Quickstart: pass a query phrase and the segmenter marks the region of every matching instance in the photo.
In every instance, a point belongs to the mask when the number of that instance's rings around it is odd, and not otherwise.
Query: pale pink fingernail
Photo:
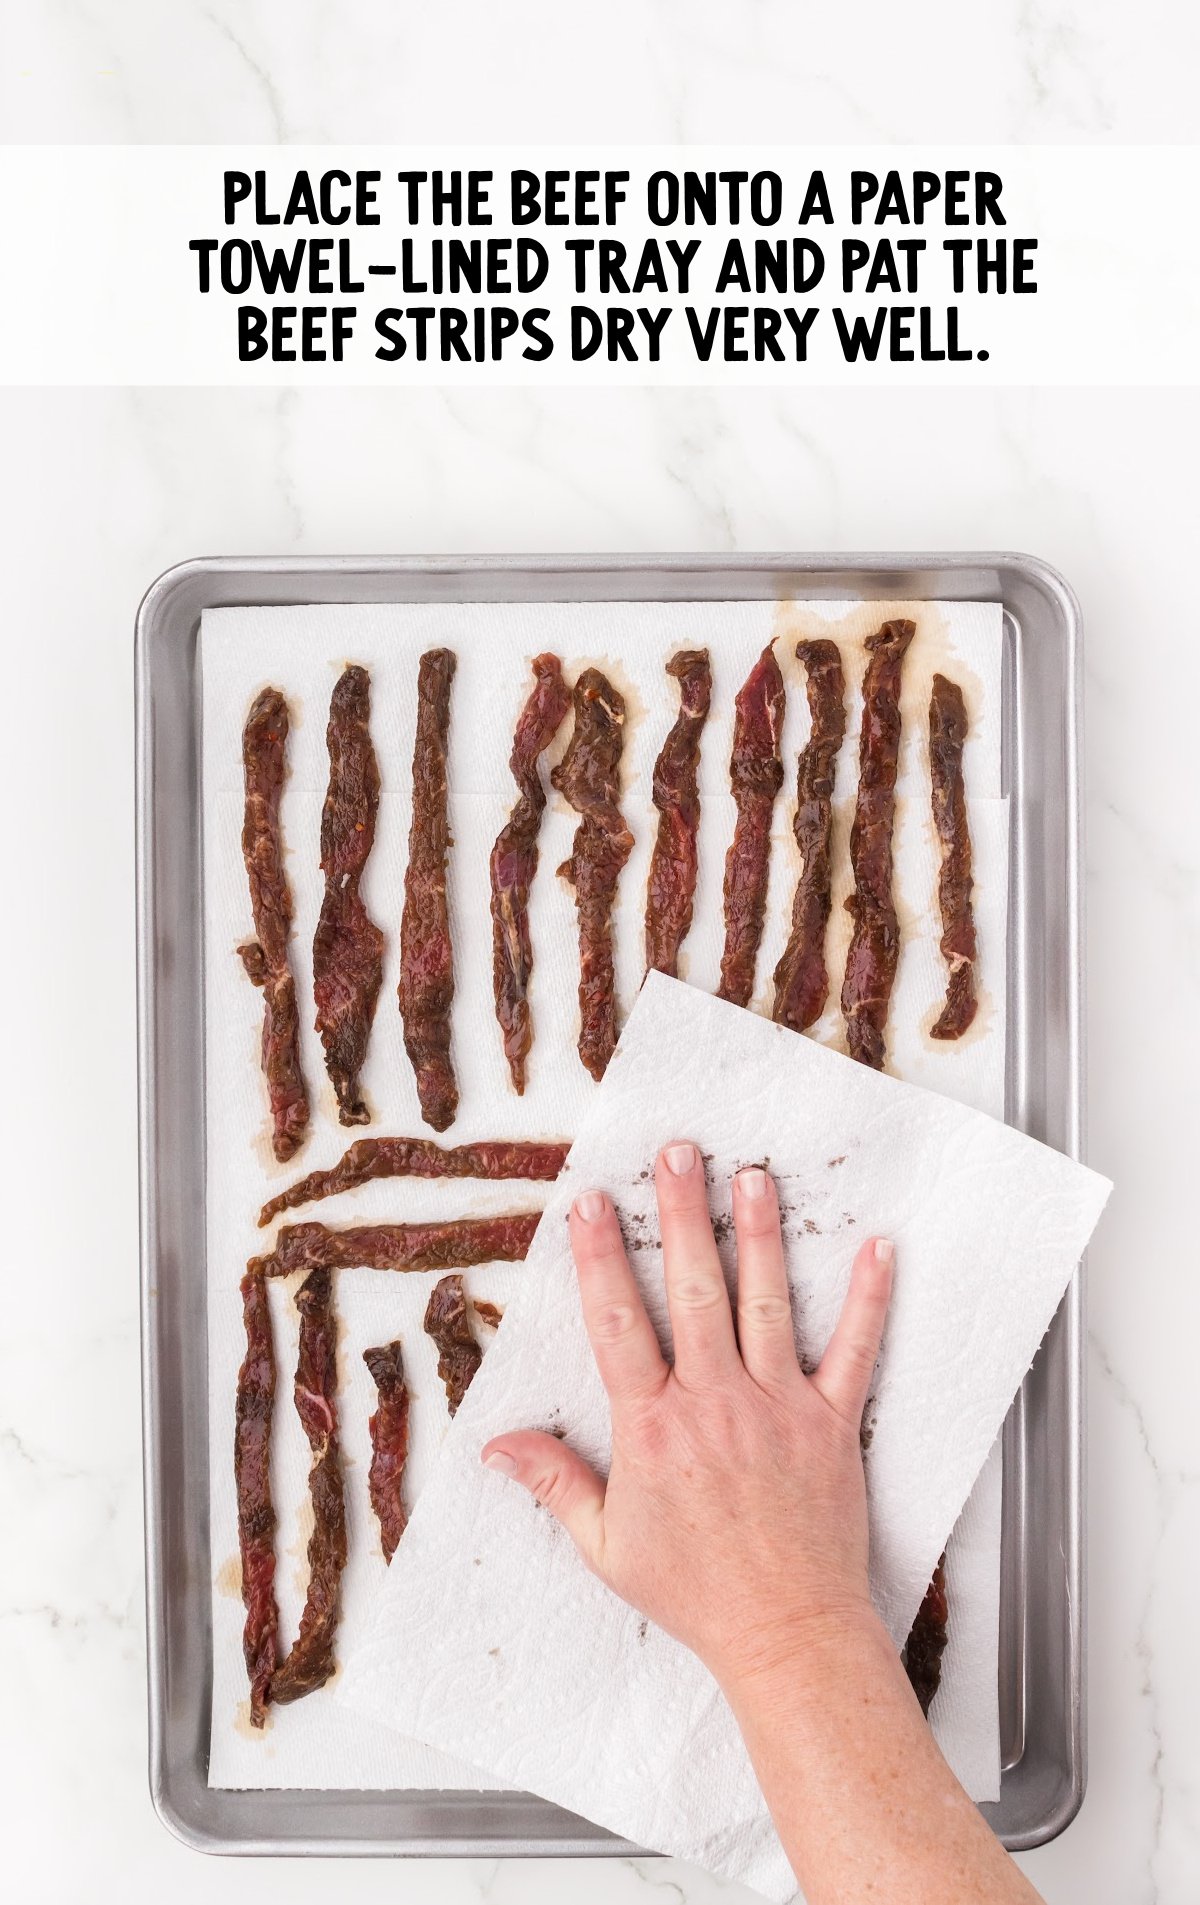
[[[891,1240],[884,1238],[877,1238],[874,1243],[874,1260],[882,1266],[891,1266],[894,1256],[894,1246]]]
[[[761,1168],[753,1167],[741,1171],[737,1174],[736,1182],[741,1195],[748,1200],[755,1201],[763,1199],[767,1193],[767,1175]]]
[[[664,1157],[668,1167],[674,1175],[685,1175],[693,1169],[696,1161],[696,1149],[691,1143],[671,1145],[665,1149]]]
[[[575,1199],[573,1207],[577,1216],[586,1222],[595,1221],[604,1215],[607,1203],[604,1192],[594,1190],[585,1192]]]
[[[502,1474],[511,1475],[515,1473],[516,1465],[514,1458],[507,1452],[501,1449],[496,1449],[487,1454],[483,1458],[484,1465]]]

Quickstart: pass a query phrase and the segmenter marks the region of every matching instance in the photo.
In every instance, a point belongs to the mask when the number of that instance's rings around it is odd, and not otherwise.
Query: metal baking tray
[[[1068,585],[1044,563],[1018,554],[782,555],[215,559],[186,562],[159,577],[142,601],[136,625],[139,1053],[143,1398],[151,1793],[160,1817],[185,1842],[210,1852],[498,1856],[631,1854],[639,1849],[535,1796],[457,1792],[220,1791],[207,1786],[211,1669],[206,1343],[204,1074],[198,626],[205,607],[262,604],[823,598],[998,600],[1005,610],[1004,781],[1011,803],[1007,1114],[1013,1125],[1080,1159],[1083,1109],[1079,611]],[[1003,1790],[983,1813],[1009,1848],[1030,1848],[1060,1833],[1079,1808],[1085,1786],[1083,1288],[1077,1275],[1005,1423],[1000,1663]]]

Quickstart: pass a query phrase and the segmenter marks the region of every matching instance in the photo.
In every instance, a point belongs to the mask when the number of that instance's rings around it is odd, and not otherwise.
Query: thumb
[[[520,1483],[568,1531],[586,1564],[599,1569],[605,1490],[603,1481],[579,1455],[554,1435],[536,1431],[518,1431],[492,1439],[484,1446],[480,1457],[485,1466]]]

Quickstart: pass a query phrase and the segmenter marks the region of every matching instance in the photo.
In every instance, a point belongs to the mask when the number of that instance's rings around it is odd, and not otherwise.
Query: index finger
[[[667,1382],[668,1372],[653,1328],[630,1269],[613,1204],[602,1191],[581,1193],[572,1206],[569,1219],[571,1243],[576,1265],[585,1324],[604,1386],[613,1404],[656,1396]]]

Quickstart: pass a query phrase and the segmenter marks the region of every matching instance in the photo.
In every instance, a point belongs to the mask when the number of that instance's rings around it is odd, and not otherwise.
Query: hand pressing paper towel
[[[807,1356],[819,1357],[839,1311],[857,1241],[873,1230],[895,1239],[896,1291],[873,1397],[867,1466],[873,1597],[898,1647],[903,1643],[933,1568],[1098,1218],[1110,1186],[1096,1175],[982,1114],[865,1069],[795,1034],[651,973],[550,1203],[503,1327],[463,1406],[394,1561],[368,1638],[344,1668],[342,1702],[655,1849],[685,1857],[783,1900],[796,1890],[731,1717],[710,1675],[687,1651],[627,1609],[582,1567],[567,1536],[521,1489],[480,1468],[480,1446],[501,1429],[552,1426],[598,1468],[607,1465],[611,1420],[582,1322],[564,1218],[571,1198],[586,1186],[606,1187],[622,1212],[635,1273],[663,1341],[667,1336],[653,1192],[645,1163],[670,1138],[689,1134],[708,1154],[712,1208],[727,1210],[731,1174],[764,1155],[778,1183],[800,1336]]]

